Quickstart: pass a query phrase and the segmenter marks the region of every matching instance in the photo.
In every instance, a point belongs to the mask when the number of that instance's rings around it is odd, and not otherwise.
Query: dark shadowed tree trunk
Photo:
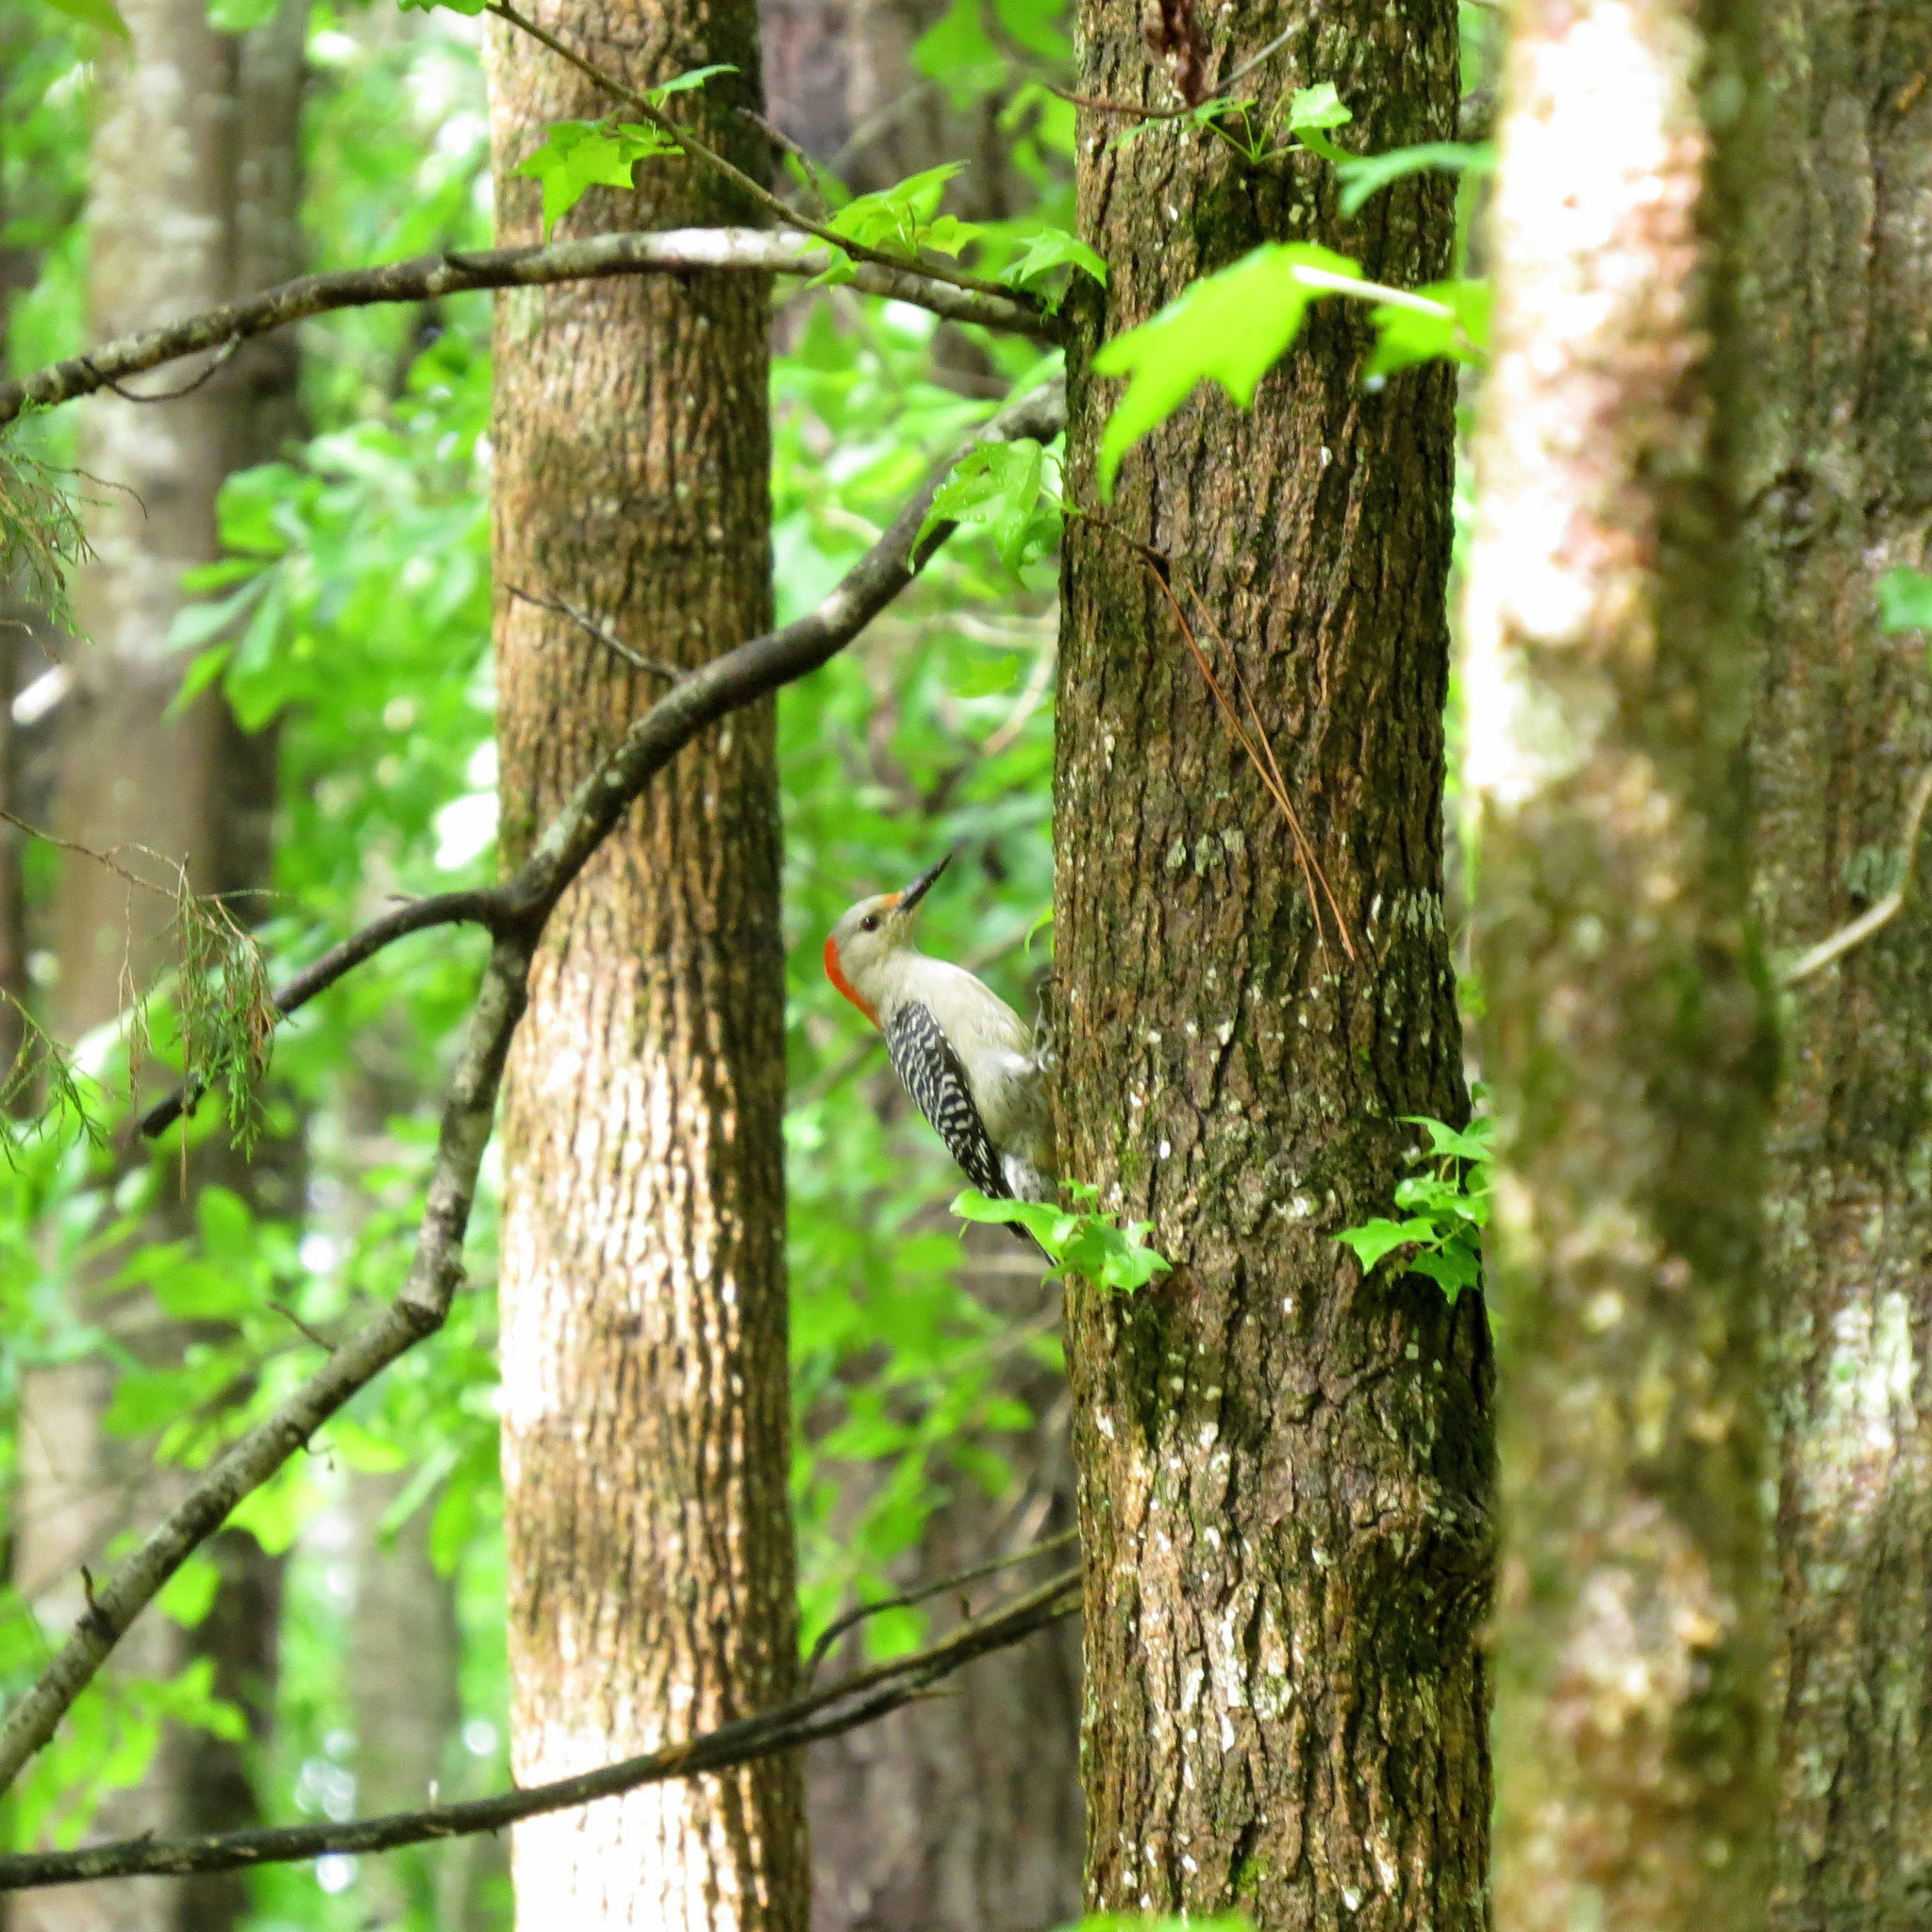
[[[1535,0],[1518,11],[1491,227],[1499,296],[1469,608],[1470,778],[1482,802],[1476,952],[1490,1019],[1483,1055],[1503,1145],[1492,1256],[1504,1348],[1500,1403],[1507,1545],[1497,1638],[1497,1917],[1508,1928],[1762,1927],[1772,1807],[1767,1716],[1771,1633],[1758,1323],[1757,1221],[1772,1059],[1767,1003],[1746,927],[1747,796],[1741,750],[1752,668],[1728,486],[1749,357],[1736,331],[1736,292],[1757,269],[1733,243],[1744,192],[1757,192],[1774,132],[1751,89],[1773,42],[1750,39],[1759,8],[1680,0]]]
[[[795,1671],[780,1124],[784,1077],[774,722],[769,703],[737,714],[689,750],[593,859],[550,923],[508,1076],[501,1284],[514,1768],[525,1783],[625,1757],[780,1700]],[[565,600],[598,616],[641,654],[684,665],[708,658],[770,623],[766,287],[750,277],[702,276],[531,291],[498,306],[495,516],[504,856],[508,863],[660,687],[568,623],[511,594]],[[520,1923],[528,1927],[803,1928],[808,1886],[798,1765],[777,1759],[728,1776],[669,1784],[518,1827],[513,1857]],[[727,104],[759,102],[757,17],[750,0],[542,8],[540,17],[638,85],[722,60],[741,75],[681,104],[748,168],[763,168],[761,142]],[[552,122],[608,108],[553,54],[498,33],[490,43],[497,204],[504,241],[536,239],[538,188],[509,172]],[[596,189],[562,230],[744,220],[748,211],[683,161],[645,163],[636,193]]]
[[[1761,194],[1741,237],[1756,268],[1746,317],[1752,381],[1740,481],[1761,665],[1751,746],[1757,807],[1754,884],[1766,941],[1775,956],[1805,948],[1865,909],[1893,884],[1902,814],[1932,754],[1932,697],[1924,634],[1882,633],[1874,582],[1895,564],[1932,565],[1932,13],[1909,0],[1856,8],[1836,0],[1778,0],[1764,8],[1758,59],[1779,139],[1766,147]],[[1772,1924],[1794,1931],[1901,1932],[1932,1920],[1932,1180],[1924,1160],[1932,1075],[1932,936],[1922,843],[1912,899],[1890,929],[1787,996],[1780,1098],[1772,1131],[1765,1275],[1782,1457],[1779,1548],[1784,1604],[1778,1826]]]
[[[61,707],[60,831],[93,850],[115,849],[167,893],[180,862],[196,891],[251,894],[266,884],[275,774],[273,741],[244,738],[216,693],[171,713],[185,661],[167,642],[185,569],[216,557],[215,499],[225,475],[272,455],[297,426],[293,338],[251,344],[188,398],[146,407],[102,395],[85,406],[81,464],[105,486],[89,522],[100,560],[80,577],[75,606],[88,641],[73,645],[74,689]],[[132,46],[104,41],[102,94],[92,161],[90,334],[96,341],[203,308],[293,273],[298,265],[299,121],[307,6],[291,0],[270,24],[240,37],[215,31],[200,0],[136,0],[125,9]],[[148,1445],[115,1441],[101,1426],[113,1370],[96,1356],[24,1376],[17,1577],[51,1627],[62,1628],[82,1607],[78,1564],[98,1564],[110,1539],[150,1522],[172,1499],[179,1475],[147,1467]],[[52,920],[60,976],[51,1002],[56,1030],[69,1041],[114,1018],[125,1003],[124,968],[142,985],[169,958],[170,903],[73,856],[63,864]],[[208,1546],[225,1579],[208,1621],[191,1634],[150,1616],[116,1657],[122,1668],[171,1676],[197,1655],[213,1658],[215,1690],[264,1724],[273,1668],[279,1568],[242,1531]],[[227,1829],[255,1821],[258,1811],[241,1752],[205,1733],[169,1733],[146,1783],[103,1809],[102,1829]],[[14,1932],[225,1927],[245,1914],[245,1887],[234,1876],[76,1887],[16,1903]],[[217,1175],[273,1214],[294,1211],[282,1163],[263,1161],[251,1171],[214,1147],[190,1163],[189,1189]],[[141,1297],[88,1308],[148,1359],[178,1358],[185,1334]],[[187,1233],[177,1205],[157,1216],[157,1236]],[[241,898],[237,917],[252,919],[259,902]]]
[[[1360,314],[1326,310],[1245,412],[1204,393],[1126,460],[1111,519],[1159,551],[1225,688],[1250,701],[1340,907],[1356,957],[1310,905],[1287,824],[1217,708],[1154,575],[1129,545],[1084,520],[1068,532],[1056,798],[1062,1170],[1101,1189],[1100,1206],[1145,1218],[1175,1270],[1129,1301],[1073,1290],[1069,1324],[1086,1576],[1088,1895],[1100,1909],[1242,1909],[1261,1927],[1481,1926],[1489,1793],[1478,1646],[1490,1566],[1490,1344],[1478,1295],[1454,1308],[1424,1280],[1362,1275],[1335,1231],[1387,1208],[1415,1134],[1401,1115],[1461,1119],[1466,1104],[1441,902],[1441,801],[1453,381],[1434,367],[1365,392]],[[1087,349],[1265,239],[1317,239],[1359,256],[1372,275],[1413,285],[1446,272],[1452,197],[1441,180],[1414,178],[1341,224],[1331,171],[1307,158],[1257,174],[1196,132],[1156,131],[1116,147],[1117,118],[1083,113],[1078,155],[1081,229],[1112,268],[1105,314],[1090,316],[1074,362],[1068,439],[1071,493],[1095,503],[1094,449],[1114,389],[1087,373]],[[1203,16],[1210,81],[1290,31],[1261,93],[1333,80],[1368,151],[1444,138],[1455,125],[1456,11],[1437,0],[1301,9],[1252,0]],[[1081,94],[1170,106],[1134,8],[1090,0],[1079,10]]]

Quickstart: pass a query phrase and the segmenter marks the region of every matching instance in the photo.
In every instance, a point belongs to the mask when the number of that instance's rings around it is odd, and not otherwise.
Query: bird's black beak
[[[908,913],[915,908],[948,866],[953,855],[947,852],[939,861],[921,875],[900,893],[897,910]]]

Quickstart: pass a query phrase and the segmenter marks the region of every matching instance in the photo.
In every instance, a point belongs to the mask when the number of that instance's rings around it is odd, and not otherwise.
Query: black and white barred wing
[[[925,1006],[913,1001],[899,1008],[883,1028],[891,1058],[903,1086],[944,1142],[970,1182],[991,1199],[1012,1197],[999,1155],[987,1133],[958,1055]]]

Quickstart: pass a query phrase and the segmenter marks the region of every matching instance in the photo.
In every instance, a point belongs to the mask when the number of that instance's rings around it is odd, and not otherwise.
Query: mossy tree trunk
[[[1737,302],[1759,268],[1739,235],[1779,135],[1759,94],[1758,7],[1678,0],[1534,0],[1517,13],[1491,231],[1498,286],[1469,610],[1470,779],[1481,800],[1476,954],[1489,1017],[1483,1053],[1504,1147],[1491,1257],[1501,1321],[1505,1559],[1497,1637],[1497,1917],[1508,1928],[1761,1927],[1773,1810],[1767,1725],[1771,1656],[1757,1225],[1773,1058],[1764,980],[1747,929],[1748,801],[1742,748],[1752,674],[1733,491],[1752,375]]]
[[[1740,463],[1754,630],[1763,648],[1750,742],[1755,810],[1755,906],[1774,958],[1800,951],[1862,911],[1893,884],[1903,809],[1932,755],[1932,695],[1924,634],[1881,631],[1875,580],[1896,564],[1932,565],[1932,14],[1914,1],[1779,0],[1764,8],[1757,58],[1778,138],[1763,151],[1762,191],[1741,237],[1755,266],[1745,312],[1751,406]],[[1777,1846],[1771,1924],[1791,1931],[1904,1932],[1932,1916],[1932,1174],[1925,1154],[1932,1076],[1932,933],[1923,841],[1906,913],[1873,941],[1786,996],[1780,1095],[1772,1128],[1765,1284],[1782,1467],[1778,1539],[1783,1601]]]
[[[1459,1032],[1441,908],[1441,803],[1454,382],[1441,367],[1363,387],[1369,335],[1358,310],[1328,307],[1245,412],[1205,391],[1127,459],[1108,520],[1159,553],[1223,684],[1272,747],[1349,936],[1311,906],[1289,825],[1215,704],[1153,573],[1120,537],[1083,518],[1068,530],[1057,775],[1057,956],[1062,1172],[1099,1188],[1102,1208],[1145,1218],[1175,1270],[1129,1300],[1070,1290],[1070,1350],[1087,1581],[1085,1759],[1091,1906],[1110,1910],[1243,1909],[1259,1927],[1481,1926],[1489,1802],[1480,1626],[1491,1566],[1490,1343],[1481,1303],[1384,1270],[1366,1282],[1336,1230],[1386,1210],[1418,1135],[1402,1115],[1464,1116]],[[1073,357],[1068,488],[1094,507],[1096,441],[1116,389],[1089,373],[1091,348],[1264,240],[1315,239],[1361,258],[1372,275],[1412,286],[1447,271],[1452,193],[1441,177],[1413,177],[1341,222],[1332,170],[1309,157],[1254,171],[1200,131],[1153,128],[1123,149],[1119,117],[1085,109],[1078,147],[1080,227],[1112,269]],[[1338,85],[1364,152],[1449,137],[1458,93],[1455,8],[1430,0],[1308,8],[1248,0],[1198,17],[1210,80],[1289,34],[1256,83],[1264,101],[1324,79]],[[1085,0],[1078,16],[1080,94],[1171,106],[1136,8]]]
[[[623,1757],[781,1700],[795,1666],[780,1124],[785,1086],[774,713],[769,704],[738,713],[686,752],[604,846],[557,912],[534,968],[507,1084],[501,1293],[513,1768],[525,1783]],[[517,863],[541,824],[661,688],[563,618],[516,595],[575,604],[653,659],[697,664],[770,623],[766,287],[748,276],[699,276],[565,286],[504,297],[497,311],[494,514],[504,860]],[[721,1777],[663,1785],[517,1828],[512,1855],[520,1922],[527,1927],[803,1928],[808,1892],[798,1764],[781,1758]],[[681,103],[748,170],[766,158],[730,103],[759,104],[758,26],[751,0],[539,7],[541,22],[638,85],[720,61],[741,72]],[[498,212],[505,242],[538,239],[538,185],[511,172],[553,122],[603,115],[610,106],[550,52],[501,29],[489,43]],[[560,232],[747,220],[749,211],[684,160],[642,165],[635,192],[595,189]]]

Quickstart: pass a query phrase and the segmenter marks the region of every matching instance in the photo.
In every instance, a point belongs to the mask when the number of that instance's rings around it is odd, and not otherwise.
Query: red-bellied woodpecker
[[[1051,1118],[1032,1029],[983,982],[960,967],[921,953],[912,942],[912,924],[920,903],[950,860],[944,858],[903,891],[861,900],[842,916],[825,943],[825,970],[833,985],[882,1031],[901,1083],[974,1186],[989,1198],[1037,1201],[1054,1198]]]

